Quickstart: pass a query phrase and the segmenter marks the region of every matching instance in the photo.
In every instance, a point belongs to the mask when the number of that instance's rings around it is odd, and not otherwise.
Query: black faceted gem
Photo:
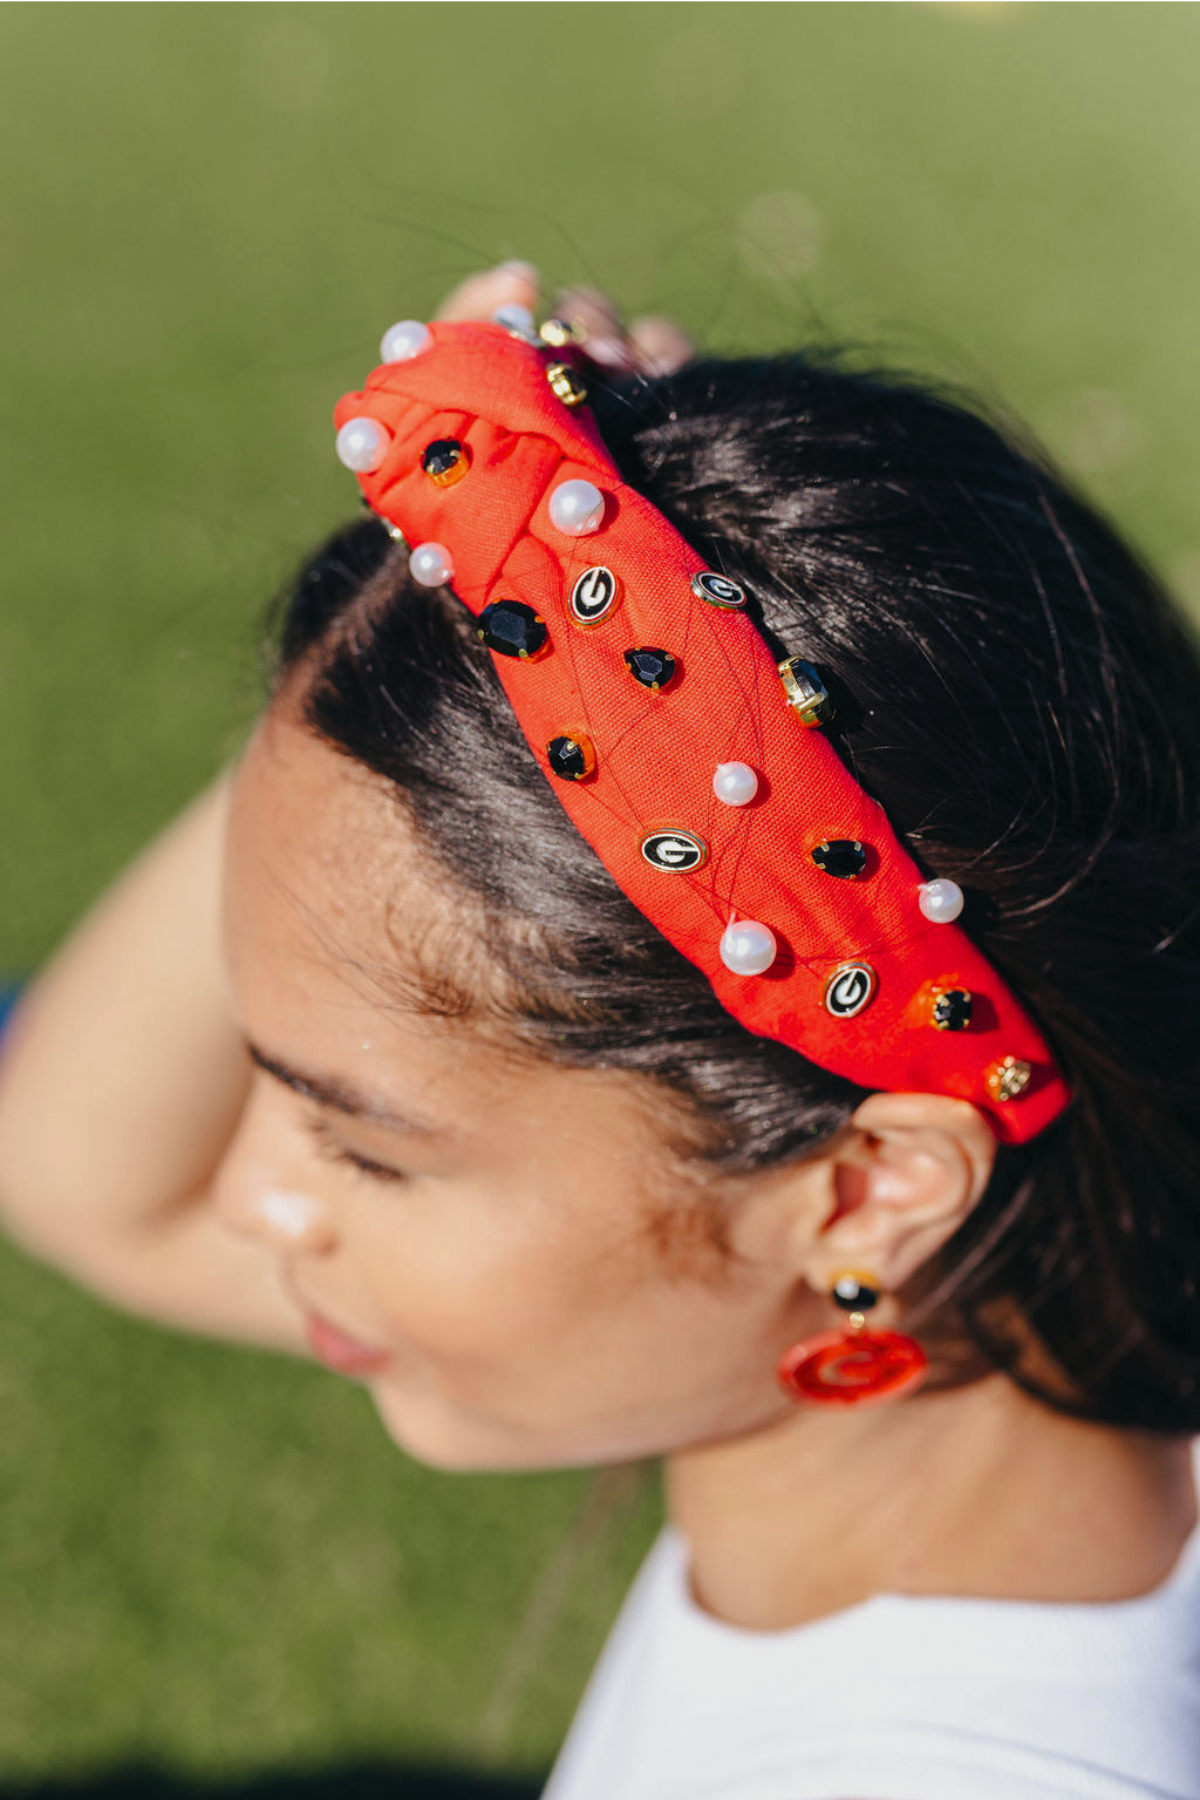
[[[456,440],[446,439],[432,441],[426,448],[422,456],[422,469],[436,485],[443,486],[453,485],[467,473],[468,457],[461,443]]]
[[[838,1278],[832,1290],[832,1297],[836,1305],[846,1311],[865,1311],[875,1306],[879,1298],[879,1292],[849,1274]]]
[[[526,659],[535,656],[548,642],[548,631],[545,621],[532,607],[518,601],[502,600],[487,604],[478,616],[477,635],[488,648],[500,654]]]
[[[812,860],[825,873],[840,879],[854,879],[861,875],[866,865],[867,855],[864,845],[858,840],[829,840],[816,845],[811,852]]]
[[[626,665],[633,677],[642,685],[656,692],[671,680],[676,671],[676,660],[669,652],[660,648],[640,646],[624,650],[623,657]]]
[[[814,664],[800,656],[786,657],[776,665],[783,684],[788,702],[794,707],[801,722],[806,728],[816,728],[831,722],[836,715],[836,709],[827,691],[820,673]]]
[[[564,734],[551,739],[547,747],[548,760],[553,773],[563,779],[580,780],[591,772],[595,765],[595,760],[591,745],[587,739]]]
[[[966,1029],[970,1023],[972,1011],[972,996],[967,990],[953,989],[940,993],[936,998],[933,1009],[933,1022],[939,1029],[957,1031]]]

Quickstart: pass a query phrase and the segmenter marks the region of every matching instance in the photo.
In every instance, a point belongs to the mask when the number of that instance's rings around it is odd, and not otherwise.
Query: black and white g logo
[[[568,604],[569,615],[573,623],[588,630],[599,624],[615,610],[621,598],[621,584],[612,571],[605,566],[593,566],[584,570],[573,584]]]
[[[853,1017],[864,1009],[876,991],[877,977],[873,968],[864,962],[852,962],[841,965],[828,978],[824,992],[824,1004],[829,1013],[838,1018]]]
[[[729,578],[712,571],[700,571],[691,578],[691,589],[696,597],[716,606],[731,609],[743,607],[746,603],[746,592],[740,585]]]
[[[696,833],[680,829],[651,831],[641,842],[640,849],[645,860],[655,868],[665,872],[691,872],[702,866],[708,859],[708,845]]]

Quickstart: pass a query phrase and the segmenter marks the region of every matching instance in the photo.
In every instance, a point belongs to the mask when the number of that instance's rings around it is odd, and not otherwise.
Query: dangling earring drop
[[[877,1304],[882,1288],[876,1277],[860,1271],[842,1271],[834,1280],[830,1298],[849,1315],[843,1329],[827,1331],[796,1343],[785,1353],[778,1367],[778,1381],[791,1398],[824,1405],[860,1405],[894,1397],[913,1390],[924,1380],[929,1364],[917,1340],[892,1331],[873,1332],[868,1329],[866,1314]]]

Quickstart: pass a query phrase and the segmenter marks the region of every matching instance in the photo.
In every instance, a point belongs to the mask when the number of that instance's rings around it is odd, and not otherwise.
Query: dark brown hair
[[[962,921],[1038,1021],[1077,1094],[1067,1113],[1029,1146],[1001,1149],[984,1199],[912,1290],[919,1316],[948,1322],[985,1360],[1062,1409],[1110,1423],[1173,1432],[1200,1432],[1200,685],[1200,657],[1190,630],[1128,547],[1035,451],[954,398],[907,379],[854,370],[833,354],[697,361],[669,379],[618,383],[595,398],[600,429],[626,479],[651,499],[710,563],[746,583],[775,654],[802,654],[820,665],[840,710],[829,737],[927,874],[952,877],[967,895]],[[273,625],[272,684],[298,687],[307,728],[393,784],[436,864],[473,914],[480,963],[455,969],[448,941],[429,941],[416,1005],[499,1018],[517,1042],[560,1063],[637,1071],[680,1100],[697,1126],[696,1155],[715,1170],[751,1174],[799,1157],[843,1126],[867,1091],[740,1027],[716,1002],[706,981],[634,908],[572,825],[536,765],[465,607],[408,581],[405,553],[367,518],[326,543],[300,574]]]

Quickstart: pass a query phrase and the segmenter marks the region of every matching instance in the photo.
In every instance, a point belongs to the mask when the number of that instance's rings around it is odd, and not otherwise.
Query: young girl
[[[363,1381],[397,1445],[443,1469],[523,1469],[663,1456],[670,1518],[611,1637],[548,1791],[554,1800],[1166,1800],[1200,1800],[1200,1533],[1190,1439],[1200,1428],[1200,1060],[1200,663],[1153,578],[1040,458],[944,396],[816,354],[692,361],[672,328],[651,321],[627,337],[595,295],[535,331],[531,272],[507,266],[456,293],[432,332],[409,321],[387,334],[382,372],[339,408],[339,446],[373,509],[313,555],[283,607],[270,698],[242,755],[132,864],[20,998],[0,1074],[0,1196],[12,1235],[118,1304],[161,1320],[317,1357]]]

